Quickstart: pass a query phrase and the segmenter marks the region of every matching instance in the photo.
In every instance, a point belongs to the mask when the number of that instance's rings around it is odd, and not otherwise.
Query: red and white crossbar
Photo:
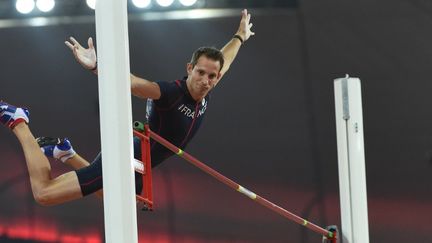
[[[334,233],[318,226],[294,214],[271,202],[249,190],[245,188],[211,168],[192,156],[169,142],[157,134],[152,131],[148,129],[149,135],[150,137],[170,150],[179,156],[183,158],[197,167],[226,185],[250,198],[260,204],[291,220],[310,229],[315,232],[320,234],[330,239],[334,239],[336,237]]]

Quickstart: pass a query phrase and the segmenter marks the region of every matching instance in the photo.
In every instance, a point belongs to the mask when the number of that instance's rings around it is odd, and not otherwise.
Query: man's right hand
[[[65,41],[66,46],[68,46],[72,51],[77,61],[85,68],[89,70],[96,70],[97,66],[97,59],[96,52],[94,47],[92,38],[90,37],[88,40],[88,47],[87,49],[80,45],[81,44],[72,37],[70,37],[70,43],[69,41]]]

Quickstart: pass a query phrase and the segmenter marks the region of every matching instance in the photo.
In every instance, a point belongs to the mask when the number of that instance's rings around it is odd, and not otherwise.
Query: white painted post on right
[[[362,110],[361,87],[360,79],[356,78],[352,78],[347,75],[345,78],[341,78],[334,80],[335,101],[337,136],[339,175],[340,200],[341,212],[341,228],[340,237],[343,243],[369,243],[368,218],[366,179],[364,148],[363,123]]]

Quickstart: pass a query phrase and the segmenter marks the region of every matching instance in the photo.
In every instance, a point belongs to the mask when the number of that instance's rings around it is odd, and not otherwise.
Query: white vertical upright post
[[[113,243],[134,243],[138,242],[134,177],[133,160],[131,102],[129,55],[127,9],[127,0],[97,0],[96,5],[96,29],[98,53],[98,65],[99,87],[101,142],[103,165],[104,213],[106,242]]]
[[[342,228],[340,236],[344,243],[369,243],[366,179],[364,148],[362,106],[360,78],[351,78],[347,75],[346,77],[334,80],[337,136],[340,198]]]

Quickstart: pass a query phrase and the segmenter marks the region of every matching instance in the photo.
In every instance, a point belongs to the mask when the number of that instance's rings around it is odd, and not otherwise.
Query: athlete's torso
[[[197,132],[204,118],[210,96],[209,94],[200,102],[195,101],[191,96],[187,88],[185,80],[178,80],[174,82],[157,82],[161,91],[161,97],[157,100],[148,99],[147,104],[147,119],[149,123],[150,129],[180,148],[184,149],[188,143]],[[152,140],[151,147],[152,167],[160,163],[165,159],[172,155],[166,148]]]

